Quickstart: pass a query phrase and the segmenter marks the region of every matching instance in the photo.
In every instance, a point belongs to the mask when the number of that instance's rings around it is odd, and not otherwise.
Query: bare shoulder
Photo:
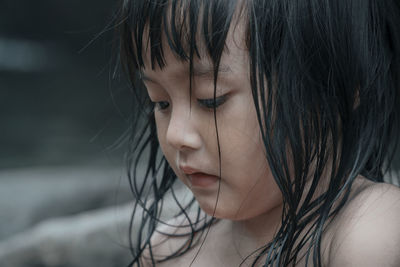
[[[172,255],[186,249],[192,230],[190,223],[193,223],[196,217],[194,213],[188,213],[188,216],[184,215],[181,215],[164,222],[159,223],[151,238],[151,250],[147,247],[143,254],[142,258],[145,267],[149,266],[153,266],[150,255],[152,255],[157,267],[170,266],[183,260],[183,257],[172,258],[167,261],[162,261]]]
[[[368,186],[365,186],[354,195],[343,208],[338,215],[334,234],[331,242],[329,255],[328,266],[339,266],[343,267],[350,266],[362,266],[366,267],[373,266],[400,266],[400,255],[399,251],[400,243],[400,189],[394,185],[368,182]]]

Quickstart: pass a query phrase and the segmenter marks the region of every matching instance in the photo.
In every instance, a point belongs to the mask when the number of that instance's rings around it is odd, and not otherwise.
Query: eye
[[[225,95],[218,97],[214,99],[215,98],[207,99],[199,99],[197,100],[200,105],[205,107],[209,109],[213,109],[214,107],[216,108],[223,104],[226,101],[227,97],[228,96]]]
[[[166,101],[160,101],[158,102],[153,102],[155,106],[158,110],[164,110],[168,108],[169,107],[169,103]]]

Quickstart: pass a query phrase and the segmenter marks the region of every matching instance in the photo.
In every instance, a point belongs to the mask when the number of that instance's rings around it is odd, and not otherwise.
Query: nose
[[[166,135],[166,139],[168,144],[172,146],[178,150],[189,149],[195,150],[201,148],[201,136],[199,132],[199,122],[196,122],[195,118],[191,116],[191,112],[186,112],[182,110],[174,110],[171,115]]]

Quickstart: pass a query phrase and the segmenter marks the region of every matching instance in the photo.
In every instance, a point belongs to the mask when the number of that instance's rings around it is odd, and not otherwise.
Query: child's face
[[[212,65],[205,56],[194,62],[195,76],[193,81],[191,99],[189,88],[189,65],[176,59],[172,51],[165,49],[166,66],[161,70],[157,67],[154,71],[149,67],[143,70],[144,81],[151,99],[156,105],[154,113],[159,141],[164,155],[180,180],[191,189],[199,204],[206,213],[213,214],[220,184],[218,203],[214,217],[236,220],[244,220],[264,214],[282,203],[282,197],[269,169],[264,150],[251,92],[248,67],[248,54],[242,41],[243,32],[239,27],[228,35],[227,48],[223,54],[218,79],[216,97],[216,115],[221,155],[221,177],[219,181],[219,156],[214,114],[212,104],[214,92]],[[149,53],[145,55],[146,66],[150,66]],[[163,48],[169,48],[166,43]]]

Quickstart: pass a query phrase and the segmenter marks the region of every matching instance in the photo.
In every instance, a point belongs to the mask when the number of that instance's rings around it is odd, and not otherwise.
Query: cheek
[[[155,119],[155,122],[157,134],[157,137],[162,148],[166,141],[166,133],[168,125],[164,122],[164,120],[160,118],[160,116],[156,111],[154,115]]]
[[[231,160],[224,169],[228,169],[229,170],[225,173],[228,180],[226,182],[229,194],[228,198],[233,202],[235,202],[236,218],[234,219],[241,220],[251,218],[259,215],[282,203],[282,195],[275,181],[270,169],[260,142],[257,147],[255,146],[247,149],[245,153],[237,157],[231,158]]]
[[[229,192],[229,197],[232,201],[235,199],[239,202],[234,204],[240,209],[237,213],[237,219],[241,219],[253,216],[276,205],[282,201],[281,193],[273,177],[269,167],[265,152],[264,144],[262,140],[260,128],[251,98],[247,101],[242,101],[243,105],[231,110],[228,117],[221,118],[220,128],[219,126],[222,164],[222,170],[226,178],[226,185]]]
[[[162,114],[158,114],[158,112],[155,112],[155,120],[157,133],[157,137],[160,145],[160,147],[168,162],[170,162],[172,154],[172,152],[168,145],[167,146],[167,141],[166,136],[168,128],[168,121]]]
[[[219,128],[221,149],[225,155],[233,159],[237,158],[237,161],[241,161],[250,157],[253,161],[262,158],[261,163],[265,158],[265,154],[263,148],[264,146],[262,142],[261,134],[253,102],[250,95],[249,95],[240,99],[238,98],[228,112],[224,113],[218,121]]]

